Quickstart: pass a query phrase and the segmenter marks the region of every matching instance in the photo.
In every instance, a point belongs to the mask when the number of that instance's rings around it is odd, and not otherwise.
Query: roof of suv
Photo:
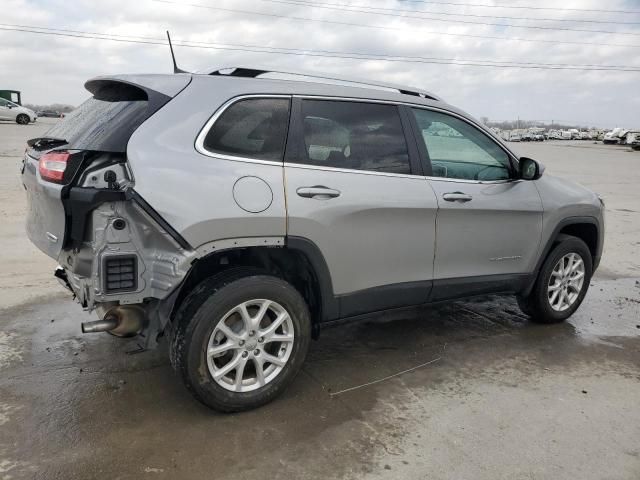
[[[172,74],[125,74],[96,77],[86,82],[85,87],[94,94],[94,87],[102,81],[114,80],[147,87],[172,97],[188,84],[184,77],[202,80],[209,80],[246,89],[245,94],[262,93],[295,94],[300,95],[349,96],[356,98],[362,98],[430,105],[436,105],[457,111],[434,94],[418,88],[402,85],[332,75],[328,76],[304,72],[288,72],[271,70],[263,68],[229,67],[208,71],[191,73],[187,72]]]
[[[432,93],[413,87],[384,82],[374,82],[362,79],[352,78],[333,75],[329,76],[325,75],[320,75],[308,72],[295,72],[271,70],[264,68],[229,67],[227,68],[219,68],[208,73],[208,75],[250,78],[258,78],[264,76],[270,79],[318,83],[328,85],[354,86],[362,88],[391,91],[405,95],[409,95],[436,101],[442,100]]]
[[[411,87],[331,76],[327,77],[315,74],[303,73],[282,72],[265,69],[237,67],[231,67],[210,71],[191,73],[187,72],[168,74],[134,74],[112,75],[93,78],[85,83],[85,87],[93,93],[94,87],[102,81],[117,81],[147,87],[166,95],[174,96],[191,83],[196,84],[211,83],[216,84],[215,91],[224,91],[228,98],[250,95],[292,95],[326,97],[336,97],[430,106],[460,115],[473,122],[510,152],[508,147],[500,137],[466,112],[425,91]]]

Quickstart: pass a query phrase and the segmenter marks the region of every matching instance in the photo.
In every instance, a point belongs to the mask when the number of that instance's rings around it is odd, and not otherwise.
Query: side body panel
[[[287,235],[306,238],[315,244],[326,261],[341,316],[349,316],[382,309],[424,303],[428,300],[433,276],[433,264],[437,203],[433,191],[421,173],[413,138],[405,125],[405,136],[413,175],[305,164],[307,155],[303,132],[300,104],[296,98],[289,134],[285,167],[285,178],[288,219]],[[306,194],[306,190],[328,191],[333,194],[310,196]],[[347,99],[347,104],[357,104]]]
[[[470,139],[475,148],[453,140],[447,143],[437,139],[456,138],[445,134],[441,137],[439,132],[432,132],[425,137],[416,117],[412,116],[415,135],[428,179],[437,197],[438,207],[433,300],[500,291],[518,291],[530,275],[536,260],[541,240],[543,205],[534,183],[516,179],[517,159],[493,133],[470,116],[440,108],[426,108],[435,113],[433,121],[447,122],[448,117],[462,127],[461,137]],[[450,160],[452,166],[496,165],[486,160],[489,154],[495,162],[509,161],[510,181],[501,173],[494,179],[477,179],[486,168],[478,170],[459,168],[449,177],[447,168],[441,166]],[[433,148],[439,168],[435,175],[428,148]]]
[[[195,140],[203,127],[219,108],[232,98],[249,95],[300,95],[366,99],[394,103],[409,102],[426,106],[438,106],[454,112],[460,111],[442,102],[385,91],[309,82],[198,75],[193,75],[191,83],[170,102],[135,131],[129,142],[127,155],[134,177],[136,191],[177,231],[195,248],[207,243],[223,239],[272,236],[284,236],[286,232],[285,206],[281,167],[272,162],[227,160],[221,156],[204,156],[195,149]],[[234,182],[244,176],[256,176],[267,182],[273,193],[273,202],[267,210],[257,214],[249,213],[239,208],[233,199],[232,190]],[[425,195],[433,195],[425,184]]]
[[[544,246],[551,240],[558,226],[562,223],[582,223],[569,219],[581,217],[585,219],[591,218],[598,228],[598,250],[595,255],[598,262],[602,251],[604,239],[604,210],[596,193],[578,184],[565,179],[558,178],[545,173],[542,177],[534,182],[539,192],[544,208],[542,231],[542,240],[538,256],[542,255]]]
[[[429,181],[436,193],[439,205],[436,242],[435,279],[441,279],[495,275],[530,273],[536,260],[541,238],[542,224],[542,203],[534,182],[520,180],[496,183],[458,182],[442,179],[431,178]],[[444,200],[443,196],[453,192],[469,195],[472,199],[464,203]]]
[[[317,245],[325,258],[331,275],[335,295],[342,295],[374,287],[401,283],[431,280],[433,271],[433,254],[437,205],[433,192],[423,177],[384,176],[362,172],[352,172],[321,169],[295,164],[286,164],[285,169],[287,191],[288,221],[288,235],[308,238]],[[303,198],[296,193],[297,189],[315,185],[322,185],[340,192],[340,197],[327,199]]]
[[[16,116],[14,110],[16,109],[11,109],[4,105],[5,104],[0,104],[0,119],[3,120],[15,120]],[[5,103],[1,100],[0,101],[1,103]]]
[[[137,130],[130,139],[127,154],[135,182],[135,189],[159,214],[195,248],[214,241],[233,238],[262,237],[284,237],[286,230],[286,216],[283,181],[282,162],[241,161],[220,155],[199,153],[195,147],[196,138],[211,116],[230,98],[243,94],[242,85],[236,85],[238,91],[228,88],[216,90],[210,78],[195,76],[191,84]],[[266,209],[258,213],[252,213],[240,207],[234,198],[234,184],[244,177],[257,177],[268,184],[272,197]],[[225,86],[234,86],[230,82],[224,82]]]

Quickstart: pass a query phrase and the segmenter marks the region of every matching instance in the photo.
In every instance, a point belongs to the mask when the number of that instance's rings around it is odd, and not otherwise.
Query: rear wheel
[[[278,278],[266,275],[248,275],[241,270],[203,281],[186,299],[176,316],[172,344],[172,363],[187,387],[202,403],[219,411],[232,412],[255,408],[272,400],[283,391],[299,371],[308,351],[311,327],[309,311],[303,298],[290,284]]]
[[[518,297],[519,306],[523,312],[531,317],[532,321],[543,323],[555,323],[563,321],[570,317],[581,304],[588,289],[592,272],[592,261],[590,252],[586,244],[578,238],[566,236],[554,247],[541,267],[537,280],[530,294],[525,297]]]
[[[30,121],[29,116],[25,114],[19,114],[16,118],[16,122],[19,124],[23,125],[27,125]]]

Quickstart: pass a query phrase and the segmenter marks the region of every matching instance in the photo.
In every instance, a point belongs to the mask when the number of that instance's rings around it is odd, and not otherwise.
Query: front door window
[[[511,166],[508,154],[494,141],[478,129],[456,117],[439,112],[423,109],[413,109],[414,114],[432,166],[432,176],[456,179],[486,181],[506,180],[511,178]]]

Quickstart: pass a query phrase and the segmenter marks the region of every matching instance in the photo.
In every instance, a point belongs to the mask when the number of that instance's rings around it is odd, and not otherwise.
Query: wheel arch
[[[308,304],[311,315],[313,329],[312,334],[313,338],[319,337],[320,323],[338,318],[338,303],[333,293],[331,279],[325,259],[316,245],[309,240],[301,237],[287,237],[284,246],[250,246],[233,248],[212,252],[194,261],[192,267],[178,289],[169,315],[171,321],[190,291],[204,280],[227,269],[240,266],[253,267],[287,281],[297,289]]]
[[[599,263],[602,250],[603,233],[601,224],[596,217],[588,216],[582,217],[568,217],[560,221],[556,226],[548,239],[542,252],[531,275],[532,279],[522,293],[525,296],[531,292],[543,263],[555,245],[561,241],[564,237],[569,236],[580,238],[587,244],[592,256],[593,271],[595,271]]]

